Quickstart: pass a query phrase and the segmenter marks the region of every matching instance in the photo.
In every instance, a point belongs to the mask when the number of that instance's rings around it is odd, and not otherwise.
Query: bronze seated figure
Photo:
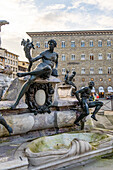
[[[49,42],[48,40],[49,48],[49,49],[43,52],[38,56],[34,58],[31,58],[29,57],[31,56],[26,57],[31,59],[30,60],[30,62],[33,62],[29,64],[33,65],[31,64],[36,61],[38,61],[36,60],[42,59],[42,61],[34,70],[30,72],[18,73],[17,74],[18,77],[22,77],[25,76],[30,75],[30,78],[26,81],[22,87],[22,88],[17,98],[15,103],[11,106],[11,109],[15,109],[18,104],[20,100],[23,96],[28,90],[31,84],[35,81],[37,77],[39,77],[43,79],[49,78],[51,74],[55,76],[58,76],[57,70],[58,64],[58,55],[55,51],[54,53],[54,49],[57,45],[56,41],[54,40],[50,40]],[[30,50],[31,48],[31,46],[27,46],[30,47],[26,50]],[[55,70],[54,67],[54,63],[55,65],[56,63]],[[30,55],[30,52],[27,54]],[[52,70],[54,69],[54,71]],[[25,49],[24,50],[25,52]]]
[[[91,118],[93,118],[96,122],[97,120],[95,116],[96,114],[100,109],[103,105],[103,102],[99,101],[89,101],[89,98],[91,94],[91,91],[94,86],[94,82],[92,81],[88,84],[89,85],[88,87],[84,87],[84,88],[79,90],[75,92],[75,95],[80,104],[83,111],[83,113],[75,120],[74,124],[78,125],[79,127],[79,123],[78,122],[80,121],[85,117],[89,115],[89,108],[91,108],[95,107],[95,109],[92,114]]]

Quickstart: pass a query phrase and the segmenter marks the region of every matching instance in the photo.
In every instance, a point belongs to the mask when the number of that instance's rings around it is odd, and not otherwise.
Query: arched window
[[[99,92],[104,92],[104,89],[101,85],[99,88]]]
[[[113,92],[113,90],[112,86],[108,86],[107,90],[109,91],[107,92]]]

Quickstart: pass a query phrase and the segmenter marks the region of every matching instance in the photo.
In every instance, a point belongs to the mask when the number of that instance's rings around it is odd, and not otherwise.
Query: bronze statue
[[[27,39],[27,41],[24,40],[24,38],[21,42],[21,45],[25,46],[24,47],[25,55],[27,59],[28,59],[30,64],[29,65],[28,70],[29,72],[32,66],[32,58],[30,52],[31,48],[35,49],[32,41],[31,43],[29,39]]]
[[[0,124],[1,124],[8,130],[9,134],[13,133],[13,130],[12,129],[7,123],[1,114],[0,115]]]
[[[75,92],[75,95],[80,104],[82,109],[83,109],[83,114],[82,114],[75,120],[74,124],[78,125],[79,127],[79,123],[78,122],[82,120],[82,119],[88,115],[89,115],[89,108],[91,108],[95,107],[95,109],[93,113],[92,114],[91,118],[93,118],[96,122],[97,120],[95,116],[96,114],[100,109],[103,105],[103,102],[99,101],[89,101],[89,96],[90,98],[91,91],[94,86],[94,82],[92,81],[88,84],[89,85],[88,87],[84,87],[84,88],[79,90]],[[81,96],[78,95],[80,94]]]
[[[17,74],[18,77],[22,77],[28,75],[30,75],[30,77],[24,85],[23,85],[21,90],[14,105],[11,106],[11,109],[15,109],[18,104],[20,100],[27,91],[32,83],[36,80],[37,77],[43,78],[44,79],[49,78],[49,77],[51,74],[55,76],[59,75],[58,74],[57,72],[58,62],[58,55],[55,51],[54,53],[54,49],[57,45],[56,41],[55,40],[52,40],[48,41],[49,46],[49,50],[47,50],[43,52],[38,56],[29,60],[32,62],[34,62],[40,59],[42,59],[42,62],[35,68],[36,69],[30,72],[18,73]],[[53,68],[54,68],[54,64],[56,64],[56,66],[54,70],[54,72],[52,72]]]
[[[76,74],[76,72],[74,70],[70,76],[69,75],[69,71],[68,70],[66,71],[67,75],[66,73],[64,80],[66,85],[67,84],[71,85],[76,89],[74,89],[76,92],[77,88],[73,82],[72,81]]]

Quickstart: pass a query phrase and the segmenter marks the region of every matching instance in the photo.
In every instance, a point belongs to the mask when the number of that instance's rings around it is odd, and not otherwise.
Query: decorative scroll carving
[[[54,90],[51,83],[44,83],[46,84],[36,83],[36,82],[31,85],[26,93],[26,97],[25,101],[28,106],[28,107],[32,113],[33,111],[35,115],[38,113],[43,113],[47,112],[50,113],[51,111],[50,112],[50,107],[52,103],[52,95],[54,92]]]

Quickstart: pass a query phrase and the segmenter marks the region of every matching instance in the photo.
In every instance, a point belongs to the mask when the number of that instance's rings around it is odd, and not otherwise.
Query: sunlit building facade
[[[47,43],[49,39],[55,39],[57,43],[57,48],[55,48],[55,50],[59,55],[59,63],[58,68],[59,78],[63,81],[65,73],[66,73],[66,69],[70,71],[70,75],[72,71],[76,71],[76,75],[74,79],[74,81],[77,87],[77,89],[81,89],[82,87],[87,86],[89,81],[91,81],[91,80],[95,82],[95,87],[92,91],[99,93],[100,97],[105,97],[105,94],[113,91],[113,30],[88,30],[84,31],[61,31],[55,32],[57,31],[51,32],[27,32],[27,34],[31,37],[33,42],[36,47],[36,49],[32,51],[32,56],[34,57],[39,54],[43,51],[49,48]]]

